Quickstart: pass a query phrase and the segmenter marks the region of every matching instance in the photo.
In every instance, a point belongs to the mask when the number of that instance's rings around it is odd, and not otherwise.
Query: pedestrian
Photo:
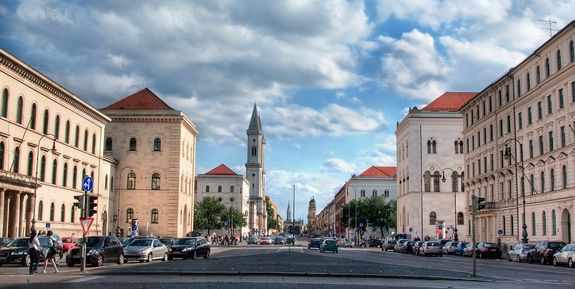
[[[37,271],[39,262],[39,255],[41,247],[40,243],[38,239],[36,230],[32,230],[30,235],[29,242],[29,252],[28,252],[30,257],[29,270],[29,274],[31,275],[38,272]]]
[[[47,251],[45,255],[44,265],[43,274],[46,274],[46,269],[48,265],[49,262],[51,262],[55,270],[55,274],[59,272],[56,264],[54,258],[57,253],[56,250],[56,241],[53,237],[53,233],[50,229],[47,233],[48,239],[48,247]]]

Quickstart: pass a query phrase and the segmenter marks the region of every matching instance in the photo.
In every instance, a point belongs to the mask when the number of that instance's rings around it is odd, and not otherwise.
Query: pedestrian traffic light
[[[485,209],[486,203],[486,198],[478,197],[477,200],[477,210],[480,210]]]
[[[74,202],[73,206],[79,208],[79,209],[83,209],[84,205],[84,200],[83,195],[76,195],[78,196],[74,196],[75,201]]]
[[[96,211],[97,205],[97,201],[98,197],[94,196],[88,196],[88,200],[87,215],[89,217],[97,213],[97,209]]]

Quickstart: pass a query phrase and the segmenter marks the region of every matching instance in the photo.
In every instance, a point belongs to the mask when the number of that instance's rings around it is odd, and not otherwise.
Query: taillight
[[[547,249],[546,252],[548,254],[552,254],[554,252],[553,249]]]

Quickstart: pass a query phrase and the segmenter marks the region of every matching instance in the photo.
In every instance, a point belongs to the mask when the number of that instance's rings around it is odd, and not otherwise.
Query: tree
[[[382,239],[384,236],[384,232],[386,228],[395,227],[395,212],[394,205],[390,202],[386,202],[384,197],[380,196],[375,196],[367,199],[367,203],[369,215],[370,224],[373,228],[375,230],[379,229]]]
[[[266,201],[267,223],[267,229],[270,230],[279,230],[280,226],[276,219],[276,213],[274,209],[272,208],[271,203],[268,196],[267,195],[265,199]]]
[[[224,205],[214,197],[206,197],[196,204],[195,208],[194,217],[194,223],[196,228],[202,230],[207,230],[209,235],[211,230],[216,229],[220,229],[222,226],[222,217],[225,213],[226,209]]]
[[[231,207],[226,211],[227,215],[222,219],[230,219],[230,226],[232,226],[232,229],[240,228],[246,226],[247,224],[246,216],[244,216],[240,210],[236,208]]]
[[[357,229],[358,232],[361,238],[366,231],[368,223],[372,228],[381,230],[380,231],[383,238],[385,229],[396,226],[396,205],[395,201],[386,202],[384,197],[379,196],[358,200],[353,200],[342,207],[342,215],[340,221],[343,226],[349,229]]]

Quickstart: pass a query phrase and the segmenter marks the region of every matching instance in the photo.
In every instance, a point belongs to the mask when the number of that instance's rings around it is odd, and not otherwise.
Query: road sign
[[[83,178],[82,185],[83,189],[88,192],[92,191],[94,184],[93,185],[93,180],[90,176],[86,176]]]
[[[90,227],[93,222],[94,218],[88,217],[90,218],[82,218],[80,219],[82,228],[85,236],[88,232]]]
[[[499,237],[503,236],[503,230],[501,229],[499,229],[498,232]]]

